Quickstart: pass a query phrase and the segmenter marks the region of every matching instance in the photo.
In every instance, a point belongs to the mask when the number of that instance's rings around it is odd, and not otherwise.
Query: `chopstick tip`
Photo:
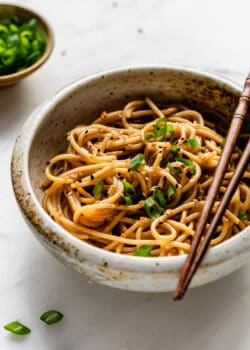
[[[183,300],[182,299],[184,295],[184,293],[181,289],[177,288],[173,296],[173,300],[175,301],[179,300]]]

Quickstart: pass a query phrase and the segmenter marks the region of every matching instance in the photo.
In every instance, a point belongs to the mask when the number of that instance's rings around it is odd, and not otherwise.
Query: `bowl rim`
[[[51,98],[38,107],[28,118],[19,133],[13,150],[11,166],[12,183],[17,201],[24,215],[39,233],[41,240],[57,249],[52,243],[40,233],[45,233],[48,229],[57,235],[57,236],[72,247],[77,250],[76,256],[79,261],[83,260],[102,265],[107,263],[110,268],[117,269],[121,271],[144,272],[149,272],[175,271],[180,270],[186,258],[186,254],[180,256],[162,257],[152,257],[149,259],[145,257],[127,256],[107,251],[91,245],[75,237],[55,222],[43,208],[33,190],[29,176],[29,172],[28,168],[30,149],[36,132],[46,116],[53,108],[80,87],[103,77],[115,75],[127,72],[140,72],[152,70],[157,71],[163,70],[189,74],[216,82],[219,86],[228,88],[235,94],[240,94],[241,89],[239,85],[229,80],[209,72],[199,69],[177,65],[145,64],[143,65],[137,65],[121,67],[107,70],[90,75],[77,80],[69,84],[58,92]],[[249,238],[250,227],[247,227],[238,234],[216,246],[210,248],[205,257],[199,269],[223,262],[232,258],[250,249],[250,236]],[[31,208],[35,211],[35,216],[30,216]],[[59,250],[65,248],[58,246]],[[24,150],[20,153],[20,149]]]
[[[23,78],[32,73],[36,70],[46,62],[50,56],[53,50],[55,42],[53,30],[50,24],[46,18],[37,11],[25,6],[17,4],[4,2],[0,3],[0,7],[4,7],[15,8],[19,9],[27,13],[31,17],[35,17],[45,29],[47,33],[47,39],[46,37],[47,43],[46,48],[42,56],[33,64],[22,71],[9,74],[5,75],[0,75],[0,85],[6,83],[14,82]]]

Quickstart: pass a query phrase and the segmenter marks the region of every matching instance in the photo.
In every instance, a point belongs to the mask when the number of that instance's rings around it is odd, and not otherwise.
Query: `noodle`
[[[200,113],[179,105],[162,109],[147,97],[145,100],[136,100],[129,103],[121,110],[109,113],[105,112],[91,125],[79,125],[67,133],[68,145],[66,152],[52,158],[45,171],[46,185],[43,206],[53,219],[76,237],[100,248],[121,254],[151,256],[169,256],[185,254],[189,251],[199,217],[206,199],[206,195],[221,154],[224,138],[216,132],[212,123],[205,121]],[[248,167],[215,233],[211,246],[216,245],[236,234],[249,225],[250,191],[247,181],[250,177],[250,171]],[[241,152],[236,146],[212,211],[215,212],[234,172]],[[142,253],[141,248],[147,248],[147,253]]]

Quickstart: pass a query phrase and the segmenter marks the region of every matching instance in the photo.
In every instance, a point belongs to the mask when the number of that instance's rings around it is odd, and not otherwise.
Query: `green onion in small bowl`
[[[32,73],[42,65],[49,57],[53,48],[53,34],[51,29],[46,20],[32,10],[27,9],[19,6],[8,4],[0,4],[0,86],[9,85],[15,83],[21,79]]]

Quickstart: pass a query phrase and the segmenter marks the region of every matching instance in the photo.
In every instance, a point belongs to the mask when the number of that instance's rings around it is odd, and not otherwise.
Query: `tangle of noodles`
[[[145,100],[136,100],[129,103],[123,109],[109,113],[105,112],[91,125],[79,125],[68,133],[68,146],[66,152],[55,156],[48,165],[45,172],[47,178],[43,206],[55,221],[78,238],[105,250],[127,255],[168,256],[184,254],[188,252],[206,196],[209,187],[223,147],[223,137],[216,132],[212,123],[204,121],[203,116],[195,110],[190,110],[183,106],[171,106],[161,109],[147,97]],[[250,189],[247,182],[250,177],[250,171],[248,167],[216,231],[211,243],[212,247],[231,237],[249,225]],[[241,152],[236,146],[213,209],[215,212],[232,176]]]

